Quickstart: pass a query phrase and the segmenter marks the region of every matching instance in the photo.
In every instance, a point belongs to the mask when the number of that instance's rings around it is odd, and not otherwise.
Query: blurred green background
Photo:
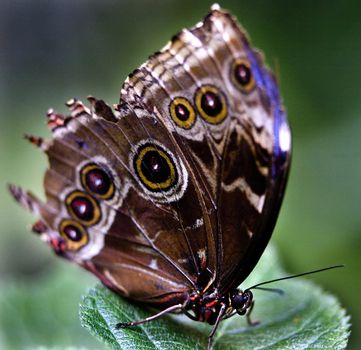
[[[212,2],[183,0],[143,1],[2,1],[0,7],[0,232],[0,349],[19,349],[40,346],[85,346],[90,349],[100,348],[99,344],[78,325],[78,305],[81,294],[96,281],[80,269],[56,258],[27,228],[34,220],[14,203],[6,191],[6,183],[12,182],[33,190],[37,194],[42,194],[42,178],[46,163],[45,156],[21,139],[24,132],[45,136],[49,135],[45,125],[45,112],[49,106],[64,112],[63,102],[74,96],[84,99],[89,93],[112,103],[117,102],[121,84],[127,75],[182,28],[194,25],[207,13]],[[361,234],[361,1],[256,1],[225,1],[220,5],[232,11],[250,34],[253,44],[265,53],[269,66],[277,66],[283,96],[293,131],[294,151],[290,180],[278,224],[272,240],[278,248],[287,270],[295,273],[339,263],[347,264],[345,269],[316,275],[311,278],[339,296],[341,302],[351,315],[353,324],[350,349],[361,349],[360,256]]]

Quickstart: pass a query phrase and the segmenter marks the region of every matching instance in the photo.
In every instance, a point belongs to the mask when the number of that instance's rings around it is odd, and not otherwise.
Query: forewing
[[[219,288],[232,288],[246,277],[256,264],[272,233],[282,199],[289,166],[290,151],[290,132],[280,99],[276,81],[264,64],[261,55],[251,47],[246,35],[234,18],[215,7],[204,20],[195,27],[181,32],[173,38],[169,44],[133,73],[125,83],[121,98],[131,102],[140,99],[148,110],[154,111],[172,134],[187,164],[193,172],[204,202],[208,209],[207,215],[212,226],[207,236],[207,242],[211,242],[209,234],[213,235],[215,250],[207,246],[207,265],[210,271],[216,271],[216,283]],[[202,101],[209,97],[207,91],[216,92],[225,106],[226,113],[213,113]],[[179,99],[194,112],[194,117],[182,118],[185,114],[175,115],[171,108]],[[198,235],[191,242],[199,247]]]

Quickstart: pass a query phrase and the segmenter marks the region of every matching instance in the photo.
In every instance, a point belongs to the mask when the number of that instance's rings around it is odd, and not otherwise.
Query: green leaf
[[[275,285],[285,291],[284,295],[254,290],[255,305],[252,315],[253,319],[262,321],[258,326],[248,326],[244,317],[236,316],[228,320],[221,322],[213,342],[214,349],[318,349],[346,349],[349,332],[349,318],[334,296],[324,292],[317,286],[307,280],[301,278],[276,283]],[[113,349],[145,349],[178,350],[207,349],[207,338],[212,326],[192,321],[181,315],[169,315],[148,323],[135,327],[117,330],[114,326],[119,322],[125,322],[142,319],[155,312],[131,302],[114,294],[102,285],[98,285],[84,297],[80,309],[80,314],[82,325],[98,338],[107,344]],[[243,283],[243,287],[248,287],[256,283],[287,275],[280,267],[274,249],[268,248],[257,267],[248,279]],[[339,270],[327,273],[340,273]]]

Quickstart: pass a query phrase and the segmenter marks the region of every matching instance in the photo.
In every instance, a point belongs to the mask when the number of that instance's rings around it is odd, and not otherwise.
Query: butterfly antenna
[[[252,288],[255,289],[264,291],[271,292],[281,295],[285,294],[284,290],[277,288],[269,288],[257,287]]]
[[[346,266],[343,265],[334,265],[336,266],[332,266],[316,270],[306,272],[294,275],[284,277],[271,280],[256,284],[249,288],[247,288],[247,290],[256,289],[262,289],[257,287],[261,287],[260,286],[275,282],[284,280],[291,279],[303,276],[312,274],[329,270],[337,268],[341,268]]]

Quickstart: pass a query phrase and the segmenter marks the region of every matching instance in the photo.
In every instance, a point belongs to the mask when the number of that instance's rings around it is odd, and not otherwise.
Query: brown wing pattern
[[[64,117],[50,110],[48,123],[55,136],[50,141],[29,137],[30,141],[45,150],[50,160],[44,183],[47,200],[45,204],[15,186],[11,188],[16,199],[24,206],[40,214],[41,218],[34,226],[34,230],[45,238],[59,254],[78,263],[95,274],[109,287],[126,296],[157,305],[171,305],[182,300],[193,290],[212,287],[229,290],[240,283],[253,268],[270,238],[282,198],[289,164],[290,135],[274,79],[265,67],[259,54],[251,49],[245,34],[230,14],[214,8],[202,23],[175,36],[168,45],[131,74],[123,85],[119,103],[113,110],[101,100],[89,98],[91,109],[76,100],[69,101],[71,116]]]
[[[206,211],[191,173],[178,156],[176,144],[166,128],[158,120],[156,116],[143,109],[141,104],[133,107],[123,104],[119,105],[112,121],[107,120],[101,115],[89,110],[78,101],[71,101],[69,105],[72,112],[71,116],[65,117],[51,113],[50,120],[58,119],[53,140],[41,143],[48,154],[50,165],[45,177],[46,204],[40,204],[41,221],[43,225],[42,234],[51,243],[58,253],[82,265],[100,277],[104,283],[122,294],[145,302],[166,304],[188,291],[195,288],[201,269],[205,270],[204,250],[206,238],[202,242],[202,251],[197,251],[197,246],[188,234],[206,237],[206,228],[211,225],[202,221]],[[146,191],[142,187],[133,167],[134,159],[140,153],[139,149],[149,143],[157,150],[165,151],[177,172],[177,180],[180,184],[174,193],[159,192],[154,194]],[[90,166],[95,166],[108,173],[115,188],[112,198],[104,199],[87,191],[82,182],[83,170]],[[74,236],[76,228],[87,237],[84,245],[69,243],[69,236]],[[19,201],[32,200],[25,192],[18,194]],[[92,223],[82,215],[82,211],[90,217],[97,217]],[[90,203],[90,210],[85,202],[90,197]],[[73,225],[73,232],[69,228],[69,223]],[[83,199],[84,203],[76,204]]]
[[[208,261],[216,261],[216,283],[219,287],[241,282],[253,268],[271,235],[281,202],[289,164],[290,145],[287,141],[290,136],[286,120],[283,114],[277,86],[272,75],[265,67],[260,54],[251,49],[246,36],[236,21],[229,14],[214,9],[202,24],[190,30],[184,30],[172,39],[168,45],[133,73],[125,83],[121,98],[131,102],[136,97],[141,97],[148,109],[157,111],[159,117],[173,134],[186,159],[193,170],[203,197],[208,206],[216,248],[216,259],[209,250]],[[227,105],[227,115],[221,122],[213,123],[203,117],[198,108],[196,98],[197,92],[205,86],[211,86],[224,93]],[[185,128],[172,117],[169,111],[173,101],[181,97],[190,102],[196,111],[196,119],[191,128]],[[250,87],[237,85],[234,68],[237,62],[245,63],[253,74]],[[274,174],[273,165],[282,157],[282,163]],[[285,148],[280,151],[279,146],[280,141],[285,141]],[[278,137],[281,129],[283,140]],[[214,266],[210,265],[210,271],[214,271]]]
[[[55,138],[49,150],[51,165],[50,179],[47,191],[52,190],[54,173],[69,174],[68,182],[75,184],[80,165],[87,159],[101,166],[103,161],[114,173],[113,178],[119,183],[116,187],[119,192],[117,201],[105,206],[103,213],[105,218],[112,218],[112,223],[104,226],[103,222],[99,222],[98,227],[89,228],[89,232],[94,229],[94,236],[104,235],[104,245],[87,265],[110,280],[110,284],[124,294],[136,299],[155,302],[159,296],[188,289],[195,284],[198,272],[197,252],[191,250],[187,235],[187,231],[202,234],[205,225],[197,224],[197,218],[202,216],[202,209],[197,199],[196,188],[185,170],[178,169],[179,181],[187,182],[183,194],[175,193],[180,197],[168,203],[168,197],[161,192],[160,198],[154,198],[141,187],[132,167],[131,159],[137,145],[145,140],[170,151],[176,163],[177,153],[166,129],[152,116],[137,108],[129,108],[123,105],[118,108],[118,119],[115,123],[89,115],[78,116],[66,125],[67,130],[74,130],[74,132],[61,132],[61,138]],[[67,171],[67,159],[61,159],[61,170],[57,172],[60,148],[75,156]],[[57,185],[56,193],[66,186],[57,176],[55,181]],[[180,215],[187,218],[188,222],[180,219]],[[61,202],[59,206],[66,200],[59,196]],[[82,146],[82,150],[77,149],[79,142]],[[80,255],[77,251],[72,260]],[[52,159],[57,159],[56,164],[52,164]]]

